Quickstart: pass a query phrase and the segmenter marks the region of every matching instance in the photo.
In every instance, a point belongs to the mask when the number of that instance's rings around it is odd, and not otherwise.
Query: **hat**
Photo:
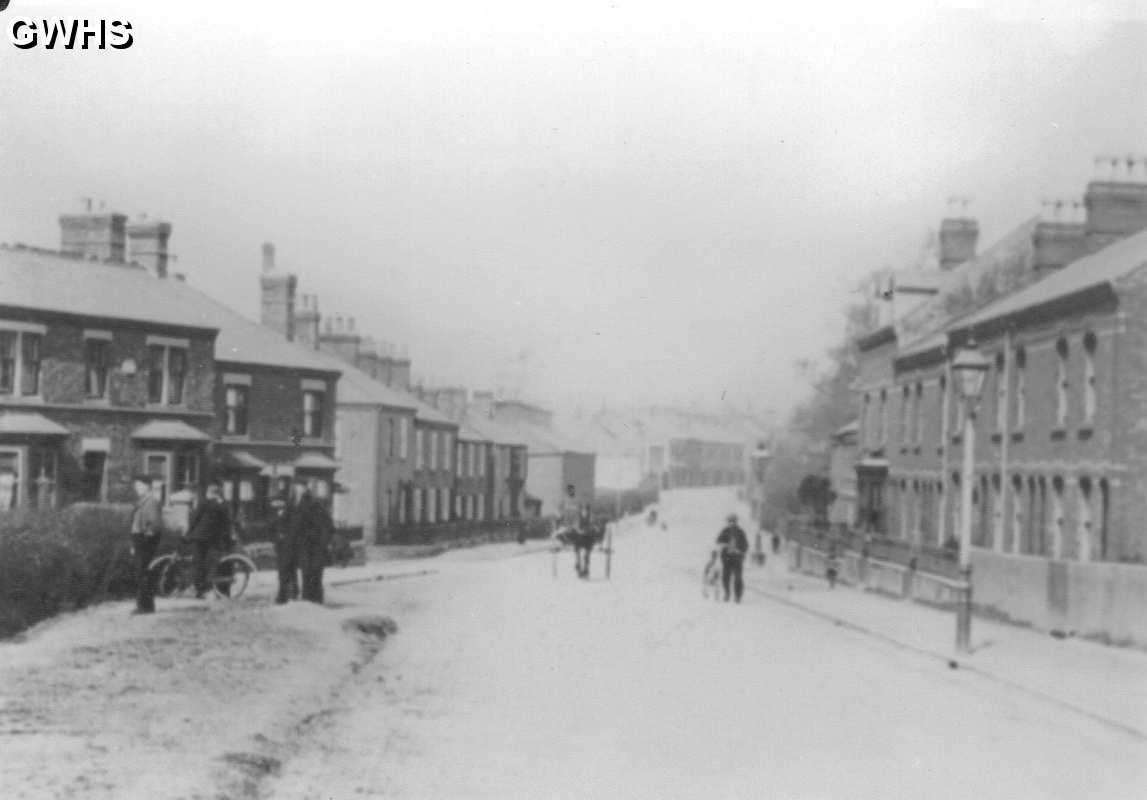
[[[735,513],[730,513],[727,517],[727,522],[731,523],[735,523],[739,520]]]

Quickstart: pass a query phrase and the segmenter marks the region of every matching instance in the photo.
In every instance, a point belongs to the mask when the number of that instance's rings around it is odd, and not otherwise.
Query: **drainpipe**
[[[1010,326],[1005,330],[1003,350],[1004,356],[1004,390],[1001,396],[997,390],[997,402],[1002,400],[1004,407],[1002,418],[1003,423],[1000,432],[1000,482],[998,502],[1000,510],[1000,519],[999,530],[994,532],[993,551],[1000,553],[1007,551],[1004,545],[1006,539],[1012,512],[1011,503],[1012,486],[1009,471],[1010,431],[1011,415],[1010,411],[1012,382],[1014,373],[1013,332]],[[1017,553],[1016,542],[1012,542],[1012,551]],[[996,419],[1000,419],[998,408]]]

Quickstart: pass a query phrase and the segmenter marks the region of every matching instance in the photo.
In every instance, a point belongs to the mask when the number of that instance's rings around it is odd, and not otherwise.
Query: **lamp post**
[[[972,536],[975,428],[974,421],[986,374],[989,367],[989,361],[977,348],[974,341],[970,338],[952,360],[954,383],[958,386],[964,403],[963,446],[963,458],[961,476],[961,508],[959,549],[960,591],[957,608],[956,649],[961,652],[969,652],[972,599],[971,570],[971,542]]]
[[[750,501],[755,503],[755,509],[757,518],[756,549],[754,556],[755,563],[762,564],[766,561],[761,536],[764,524],[764,495],[765,475],[769,464],[772,458],[770,451],[766,449],[762,441],[758,446],[757,450],[750,454]]]

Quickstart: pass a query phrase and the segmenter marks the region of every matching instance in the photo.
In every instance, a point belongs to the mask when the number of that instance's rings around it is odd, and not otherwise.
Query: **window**
[[[991,479],[992,519],[992,529],[991,546],[998,551],[1002,550],[1005,537],[1005,521],[1004,517],[1005,505],[1005,494],[1002,479],[999,474],[994,474]]]
[[[917,382],[915,388],[914,405],[913,409],[914,423],[913,441],[919,445],[923,440],[923,413],[922,409],[923,405],[924,389],[922,382]]]
[[[187,364],[187,347],[153,343],[149,345],[148,352],[149,371],[148,376],[148,392],[149,402],[153,404],[179,405],[183,404]]]
[[[860,419],[861,430],[858,438],[862,443],[871,444],[873,428],[871,417],[872,409],[871,396],[866,392],[863,396],[862,409],[859,419]],[[661,448],[653,448],[659,451]]]
[[[1108,482],[1105,477],[1099,481],[1099,508],[1096,516],[1098,525],[1097,548],[1097,555],[1099,559],[1106,559],[1108,555],[1109,515],[1110,501],[1110,491]]]
[[[42,333],[38,330],[0,330],[0,394],[28,396],[36,396],[40,394],[41,357]]]
[[[303,436],[313,438],[319,438],[323,436],[324,399],[324,393],[311,390],[303,392]]]
[[[90,451],[83,454],[82,465],[81,499],[90,502],[98,502],[104,500],[103,489],[107,457],[107,453]]]
[[[1082,561],[1087,561],[1091,560],[1093,548],[1093,532],[1092,511],[1093,495],[1091,479],[1087,477],[1081,477],[1078,482],[1077,535],[1078,546],[1077,551],[1078,558]]]
[[[231,435],[246,435],[248,431],[248,409],[249,387],[241,385],[228,385],[225,390],[225,433]]]
[[[407,417],[401,417],[399,420],[399,455],[400,459],[404,460],[408,458],[409,439],[409,422]]]
[[[109,357],[110,342],[104,339],[90,338],[85,341],[86,385],[86,393],[88,398],[104,398],[107,394],[107,390],[110,356]]]
[[[421,469],[423,464],[425,430],[420,429],[416,429],[415,434],[415,458],[414,469]]]
[[[199,484],[199,459],[198,454],[189,452],[176,453],[175,460],[175,470],[172,482],[173,491],[182,491],[186,490],[195,492]]]
[[[171,460],[170,454],[164,453],[145,453],[144,460],[144,472],[152,478],[153,490],[158,484],[159,495],[161,502],[166,502],[168,488],[170,484],[169,476]]]
[[[393,418],[388,418],[388,457],[392,458],[397,455],[396,439],[397,431],[396,420]]]
[[[435,489],[426,489],[428,507],[427,510],[427,520],[431,522],[437,521],[437,515],[438,511],[437,507],[438,493]]]
[[[1059,339],[1056,345],[1057,360],[1056,367],[1056,425],[1061,428],[1065,426],[1066,422],[1068,406],[1068,345],[1066,339]]]
[[[1014,361],[1015,379],[1014,416],[1016,430],[1022,430],[1026,421],[1026,351],[1021,347],[1016,350]]]
[[[877,431],[877,443],[882,444],[886,441],[887,427],[887,390],[881,390],[878,422]]]
[[[937,417],[940,421],[939,431],[940,437],[940,444],[942,447],[945,443],[946,424],[947,420],[949,399],[947,389],[947,379],[946,375],[941,375],[939,382],[939,389],[937,399],[938,409],[938,413]]]
[[[448,521],[449,519],[450,508],[449,489],[440,489],[439,510],[439,517],[440,521]]]
[[[910,407],[912,398],[910,386],[904,385],[902,389],[901,397],[899,435],[902,443],[906,444],[910,441],[912,420]]]
[[[476,519],[481,520],[485,519],[485,499],[484,495],[476,495]]]
[[[20,505],[21,451],[14,449],[0,449],[0,512],[12,510]]]
[[[457,469],[459,476],[464,476],[465,462],[463,456],[465,445],[461,442],[456,442],[455,447],[454,463],[457,465]]]
[[[29,507],[43,509],[55,507],[55,502],[57,479],[57,454],[53,451],[40,448],[31,448],[28,452],[28,480],[27,484]]]
[[[1012,478],[1012,533],[1011,552],[1016,553],[1024,552],[1022,545],[1025,527],[1023,485],[1023,480],[1021,476],[1017,475]]]
[[[443,435],[444,440],[443,451],[443,468],[448,471],[452,470],[454,446],[453,437],[451,433],[448,432]]]
[[[1002,351],[996,355],[995,364],[996,397],[995,416],[995,426],[998,431],[1004,431],[1007,425],[1007,381],[1005,355]]]
[[[1083,338],[1084,356],[1084,421],[1089,424],[1093,422],[1096,414],[1097,396],[1095,361],[1097,345],[1097,336],[1089,331]]]
[[[434,430],[429,431],[429,467],[432,471],[438,468],[439,441],[440,437],[439,431]]]
[[[1062,558],[1064,554],[1065,513],[1064,496],[1065,483],[1062,477],[1057,476],[1052,479],[1051,514],[1049,531],[1051,542],[1051,556],[1056,559]]]

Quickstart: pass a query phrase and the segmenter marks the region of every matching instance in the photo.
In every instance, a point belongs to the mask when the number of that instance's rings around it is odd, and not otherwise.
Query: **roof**
[[[175,441],[210,441],[211,437],[205,433],[179,420],[151,420],[135,430],[130,436],[134,439],[166,440]]]
[[[222,455],[222,459],[226,466],[235,469],[243,469],[260,471],[268,467],[268,463],[258,458],[249,452],[244,450],[227,450]]]
[[[515,430],[494,420],[477,416],[466,418],[464,424],[483,440],[490,441],[496,444],[515,446],[522,446],[526,444],[524,438]]]
[[[338,362],[332,357],[319,353],[322,358],[338,365],[341,372],[337,394],[339,404],[377,405],[386,407],[413,411],[417,409],[419,401],[411,395],[387,385],[356,368]]]
[[[457,427],[460,424],[432,406],[420,400],[412,395],[410,395],[410,399],[414,404],[416,421],[439,424],[444,424]]]
[[[315,352],[287,341],[282,335],[247,318],[195,287],[177,279],[158,279],[142,268],[127,264],[85,260],[39,249],[17,249],[0,247],[0,297],[4,305],[54,312],[192,328],[219,332],[215,342],[215,358],[219,361],[335,372],[342,370],[320,359]]]
[[[1014,227],[980,254],[944,273],[945,279],[937,295],[907,314],[896,323],[898,338],[909,345],[907,349],[917,351],[917,345],[956,318],[989,301],[976,300],[983,284],[990,283],[997,296],[1038,278],[1031,266],[1034,253],[1033,237],[1039,222],[1039,216],[1033,216]]]
[[[70,431],[40,414],[34,413],[0,411],[0,433],[13,434],[47,436],[68,435]]]
[[[172,290],[172,286],[184,286],[176,281],[158,280],[143,269],[129,265],[90,261],[36,248],[0,247],[0,297],[3,305],[44,311],[217,331],[219,326],[204,317],[197,303],[184,304]]]
[[[835,437],[841,437],[856,433],[859,431],[859,420],[854,420],[836,430],[833,435]]]
[[[1044,279],[987,306],[961,320],[957,328],[964,329],[1079,293],[1085,290],[1111,284],[1147,264],[1147,230],[1114,243],[1092,255],[1084,257],[1052,273]]]

